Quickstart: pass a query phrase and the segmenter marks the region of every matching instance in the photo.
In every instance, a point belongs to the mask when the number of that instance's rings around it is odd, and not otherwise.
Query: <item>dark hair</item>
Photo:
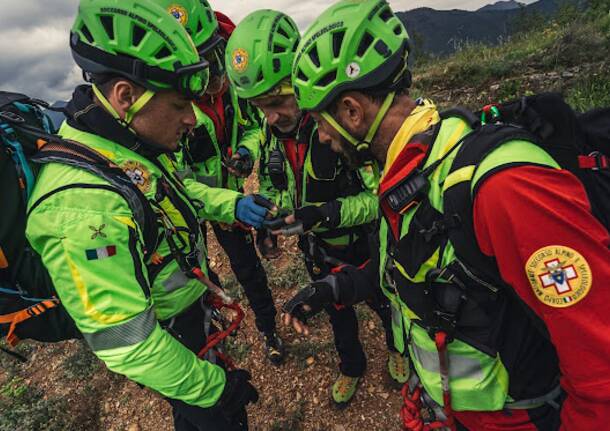
[[[360,93],[370,99],[373,104],[377,105],[381,105],[392,90],[388,89],[382,89],[384,90],[378,89],[370,89],[350,90],[343,92],[336,98],[330,103],[327,109],[331,115],[335,115],[338,110],[338,105],[340,101],[345,95],[347,92],[352,91]],[[398,96],[409,96],[409,87],[404,87],[394,90],[396,94],[393,104],[397,102]]]
[[[115,84],[119,81],[128,81],[138,87],[142,87],[130,79],[118,74],[114,73],[95,73],[93,74],[87,74],[86,81],[94,84],[97,86],[104,96],[108,97],[111,91]]]

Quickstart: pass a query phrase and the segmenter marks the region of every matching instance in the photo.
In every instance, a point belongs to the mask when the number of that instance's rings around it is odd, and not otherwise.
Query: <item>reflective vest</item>
[[[420,201],[400,213],[390,210],[384,202],[391,190],[380,194],[383,217],[380,228],[380,266],[381,286],[393,305],[393,328],[396,347],[401,353],[407,347],[415,369],[427,393],[439,404],[443,404],[439,358],[433,335],[437,330],[444,330],[443,319],[456,303],[459,310],[455,315],[456,323],[448,345],[449,363],[449,378],[453,411],[495,411],[512,406],[514,402],[543,395],[553,387],[558,373],[556,357],[551,343],[534,328],[524,306],[505,290],[468,278],[465,288],[468,300],[460,301],[461,290],[446,281],[438,281],[435,276],[441,269],[460,264],[456,257],[454,248],[446,235],[437,234],[439,221],[448,219],[443,212],[443,193],[454,185],[470,180],[472,192],[481,178],[513,163],[533,163],[545,166],[558,167],[552,158],[537,146],[525,141],[509,141],[488,156],[475,168],[450,173],[452,164],[463,137],[471,131],[467,123],[458,118],[448,118],[437,123],[424,133],[414,136],[406,145],[422,145],[428,149],[421,164],[422,170],[439,163],[429,174],[429,188]],[[535,361],[516,363],[522,349],[530,349]],[[400,173],[400,179],[409,177],[412,171]],[[469,268],[460,269],[469,273]]]

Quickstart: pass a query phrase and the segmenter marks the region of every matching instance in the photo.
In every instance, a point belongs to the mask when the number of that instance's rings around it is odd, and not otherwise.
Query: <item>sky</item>
[[[31,96],[51,101],[68,99],[74,87],[81,82],[81,73],[72,60],[68,44],[68,33],[77,9],[78,0],[0,0],[0,33],[0,89],[25,93]],[[246,15],[255,9],[268,8],[283,11],[294,19],[301,30],[305,29],[312,20],[333,2],[326,0],[209,0],[211,5],[226,14],[237,23]],[[394,11],[403,11],[420,7],[430,7],[436,9],[457,9],[474,10],[496,0],[389,0]]]

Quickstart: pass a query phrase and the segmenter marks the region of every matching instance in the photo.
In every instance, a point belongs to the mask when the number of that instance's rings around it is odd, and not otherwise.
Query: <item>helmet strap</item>
[[[355,138],[343,127],[326,111],[320,112],[320,115],[343,137],[355,147],[358,152],[362,152],[367,151],[389,109],[391,106],[395,97],[395,92],[391,92],[386,97],[375,117],[364,140],[359,140]]]
[[[95,84],[93,84],[92,87],[94,94],[107,111],[118,121],[123,124],[129,126],[133,120],[134,116],[147,104],[156,93],[151,90],[146,90],[129,108],[126,112],[123,120],[119,114]]]

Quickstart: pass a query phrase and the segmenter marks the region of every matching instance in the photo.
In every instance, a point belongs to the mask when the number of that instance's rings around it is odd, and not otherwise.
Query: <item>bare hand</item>
[[[292,326],[297,333],[301,335],[308,336],[310,335],[310,331],[308,326],[297,318],[288,313],[283,313],[282,319],[284,326]],[[303,311],[309,311],[312,309],[308,306],[303,304]]]

